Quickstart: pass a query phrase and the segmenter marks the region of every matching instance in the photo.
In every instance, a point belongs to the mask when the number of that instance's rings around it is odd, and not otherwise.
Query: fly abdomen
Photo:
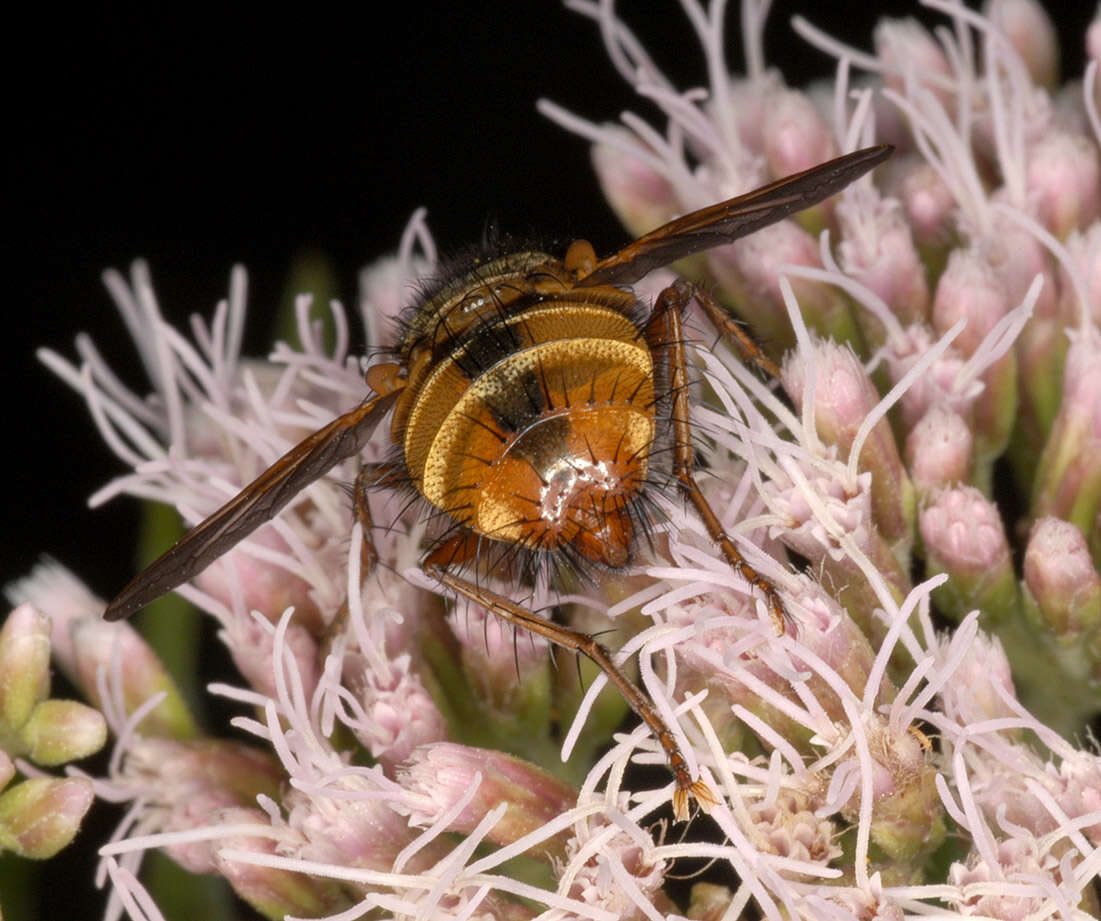
[[[469,329],[427,375],[412,402],[402,436],[406,466],[416,486],[428,501],[479,535],[530,549],[551,551],[569,544],[582,556],[617,568],[627,564],[631,541],[630,506],[645,481],[650,448],[655,434],[654,371],[652,355],[642,334],[625,312],[634,304],[630,294],[609,288],[594,290],[592,301],[543,295],[524,309]]]

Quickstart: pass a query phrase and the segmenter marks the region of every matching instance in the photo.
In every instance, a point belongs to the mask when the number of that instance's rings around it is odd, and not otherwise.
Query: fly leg
[[[686,354],[682,314],[694,299],[745,359],[771,375],[779,375],[779,370],[745,331],[703,290],[685,281],[677,281],[659,294],[645,334],[652,351],[667,354],[672,402],[672,418],[674,433],[674,473],[684,493],[694,506],[712,540],[716,542],[731,568],[763,596],[777,634],[782,635],[789,620],[777,588],[745,560],[723,528],[718,518],[696,483],[691,441],[691,419]]]
[[[477,603],[512,625],[532,632],[565,649],[585,655],[602,670],[635,712],[649,727],[664,750],[676,782],[673,803],[675,817],[680,821],[687,820],[689,799],[695,798],[705,812],[719,802],[703,780],[692,780],[686,761],[673,734],[646,696],[615,664],[606,649],[592,636],[543,619],[499,594],[452,574],[442,567],[428,565],[424,571],[453,591]]]
[[[768,376],[778,380],[780,376],[780,369],[772,359],[767,356],[745,326],[734,318],[703,288],[683,280],[677,280],[667,290],[674,290],[675,305],[679,318],[691,301],[695,301],[710,321],[738,352],[744,362],[754,365]]]
[[[360,555],[360,581],[365,580],[373,573],[380,560],[374,541],[373,521],[370,510],[368,497],[371,490],[387,484],[388,478],[394,475],[396,468],[389,464],[363,464],[354,482],[352,500],[354,517],[361,526],[362,536]],[[347,628],[349,613],[348,604],[345,600],[325,629],[321,637],[318,653],[318,662],[323,664],[330,653],[337,638],[343,635]]]
[[[372,574],[379,558],[374,541],[373,523],[368,500],[369,494],[373,489],[391,485],[395,474],[399,472],[394,464],[364,464],[357,475],[353,487],[353,511],[355,518],[361,525],[363,540],[361,547],[361,578],[365,578]]]

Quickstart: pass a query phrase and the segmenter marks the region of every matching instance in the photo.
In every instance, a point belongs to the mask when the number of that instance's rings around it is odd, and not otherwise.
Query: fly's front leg
[[[374,541],[373,523],[368,500],[370,491],[385,484],[398,471],[393,464],[364,464],[357,475],[353,486],[353,511],[356,519],[361,525],[363,539],[361,547],[361,579],[365,579],[372,574],[379,558]]]
[[[671,292],[674,307],[679,319],[690,302],[695,301],[710,321],[736,350],[743,361],[756,367],[768,376],[780,380],[780,370],[776,363],[767,356],[745,326],[733,317],[704,288],[684,280],[677,280],[665,292]]]
[[[777,589],[744,559],[728,535],[695,480],[691,436],[691,418],[685,343],[681,314],[694,299],[722,333],[726,334],[744,358],[769,373],[777,376],[779,371],[741,326],[731,319],[713,299],[699,288],[686,281],[677,281],[659,295],[646,330],[646,337],[652,351],[667,353],[672,404],[672,418],[674,434],[674,473],[684,493],[694,506],[712,540],[717,543],[730,566],[764,597],[777,635],[782,635],[789,620]]]
[[[373,521],[370,510],[368,497],[371,490],[385,484],[388,478],[396,472],[396,468],[389,464],[363,464],[354,480],[352,501],[354,518],[361,524],[362,538],[360,553],[361,581],[366,580],[373,572],[379,561],[379,557],[374,540]],[[333,647],[334,641],[346,631],[349,614],[348,602],[344,602],[321,636],[318,661],[323,664]]]
[[[695,798],[705,812],[718,803],[714,794],[702,780],[693,781],[685,759],[672,733],[646,696],[615,664],[605,648],[592,636],[543,619],[506,598],[436,566],[427,566],[424,571],[457,594],[472,600],[514,626],[528,630],[563,648],[585,655],[604,672],[635,712],[649,727],[663,748],[676,782],[673,800],[674,814],[678,820],[687,820],[689,799]]]

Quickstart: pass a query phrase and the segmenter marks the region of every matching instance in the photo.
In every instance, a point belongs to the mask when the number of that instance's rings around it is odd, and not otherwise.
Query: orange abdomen
[[[636,305],[632,294],[612,287],[573,288],[557,264],[496,279],[493,289],[469,285],[466,298],[456,302],[431,300],[421,309],[420,340],[409,348],[410,383],[395,416],[394,437],[403,448],[406,468],[418,490],[430,503],[476,535],[534,551],[553,551],[569,546],[586,559],[619,568],[629,562],[635,501],[645,482],[655,433],[654,359],[642,333],[627,315]]]

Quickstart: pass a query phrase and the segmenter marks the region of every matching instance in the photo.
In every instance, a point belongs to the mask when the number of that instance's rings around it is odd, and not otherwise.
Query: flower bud
[[[1037,274],[1043,277],[1043,284],[1032,307],[1032,317],[1056,317],[1062,315],[1058,304],[1060,287],[1055,266],[1049,251],[1034,233],[1002,213],[996,213],[991,234],[982,241],[981,249],[993,272],[1001,282],[1011,307],[1024,301]],[[1000,200],[1005,198],[1004,189],[994,197]]]
[[[950,346],[927,370],[910,383],[899,404],[902,431],[910,431],[934,406],[942,406],[966,419],[970,416],[971,406],[981,391],[981,384],[973,383],[968,391],[958,392],[957,381],[964,368],[965,359],[954,347]],[[931,331],[926,326],[913,326],[905,329],[903,334],[892,339],[884,353],[890,378],[893,383],[899,382],[925,353],[937,343]]]
[[[1024,558],[1024,584],[1029,613],[1064,645],[1079,644],[1081,635],[1096,630],[1101,621],[1101,576],[1092,563],[1083,533],[1073,524],[1046,516],[1035,523],[1031,531]]]
[[[11,612],[0,629],[0,723],[10,731],[17,730],[28,720],[34,708],[49,693],[50,619],[28,604],[22,604]]]
[[[1039,3],[1034,0],[988,0],[984,5],[984,12],[994,26],[1004,33],[1027,68],[1034,83],[1053,91],[1058,83],[1060,59],[1057,36],[1050,18]]]
[[[254,802],[257,795],[278,796],[284,775],[273,755],[263,750],[239,743],[218,739],[183,741],[145,737],[137,737],[128,750],[123,773],[139,780],[158,793],[165,802],[172,805],[183,797],[211,791],[231,795],[241,804]]]
[[[110,677],[118,669],[127,712],[131,712],[153,695],[164,691],[167,697],[146,717],[141,730],[149,734],[165,734],[182,738],[196,735],[197,727],[173,680],[153,650],[127,621],[108,623],[101,619],[106,604],[93,594],[69,571],[52,560],[47,560],[9,588],[9,595],[32,604],[47,615],[51,628],[52,652],[67,676],[96,708],[101,710],[99,673],[101,669]]]
[[[10,757],[3,749],[0,749],[0,790],[3,790],[15,775],[15,766]]]
[[[832,477],[820,469],[806,471],[806,486],[797,486],[784,476],[776,476],[773,481],[778,493],[771,503],[785,519],[785,529],[781,536],[784,543],[808,559],[822,584],[835,587],[833,594],[876,647],[884,637],[888,629],[876,612],[882,603],[861,567],[849,553],[838,552],[836,541],[821,524],[803,489],[813,490],[815,502],[824,507],[830,518],[840,526],[872,563],[887,589],[899,601],[909,592],[909,578],[892,548],[881,535],[872,518],[869,474],[859,474],[855,491],[851,492],[840,476]]]
[[[353,904],[338,882],[287,870],[238,860],[223,855],[223,851],[242,851],[263,855],[282,855],[278,839],[257,836],[228,836],[219,840],[213,853],[214,867],[230,884],[238,895],[265,917],[280,918],[289,915],[300,917],[318,917],[339,913]],[[218,822],[228,825],[245,824],[270,825],[270,817],[259,809],[228,808],[217,815]]]
[[[51,629],[51,653],[54,661],[74,684],[80,683],[76,665],[76,655],[73,645],[73,625],[84,619],[101,619],[106,603],[96,596],[71,572],[54,560],[45,557],[29,574],[8,586],[7,595],[16,603],[29,603],[49,617]],[[85,692],[90,696],[95,690],[86,688]]]
[[[956,910],[992,918],[1023,918],[1042,914],[1051,904],[1050,897],[1038,886],[1028,886],[1022,881],[1048,878],[1044,867],[1046,860],[1038,850],[1036,839],[1026,836],[1015,837],[1004,840],[991,840],[990,845],[996,854],[996,866],[991,866],[976,849],[970,854],[965,864],[957,862],[949,866],[948,883],[957,888],[960,897],[949,897],[945,900]],[[1008,880],[1021,880],[1022,884],[1007,886]]]
[[[313,861],[392,873],[395,859],[415,838],[416,830],[410,828],[406,819],[396,811],[392,796],[381,798],[377,780],[350,775],[330,785],[331,795],[309,795],[296,788],[287,791],[281,798],[290,829],[303,839],[294,856]],[[451,848],[437,837],[425,843],[405,863],[406,872],[423,873],[445,858]]]
[[[1098,679],[1101,675],[1101,580],[1089,555],[1084,536],[1075,525],[1053,518],[1042,518],[1035,523],[1025,552],[1020,611],[1001,631],[1006,650],[1013,665],[1015,683],[1031,714],[1055,731],[1070,737],[1099,712]]]
[[[832,131],[804,93],[778,85],[766,94],[763,125],[764,151],[770,175],[777,178],[785,177],[811,168],[837,156],[838,152]],[[825,206],[821,204],[799,214],[799,223],[816,234],[825,224]]]
[[[396,779],[406,789],[401,801],[410,809],[410,823],[419,826],[429,826],[474,788],[477,774],[481,774],[475,795],[449,825],[448,830],[464,834],[472,832],[488,811],[502,802],[508,803],[508,811],[488,833],[487,840],[498,846],[505,846],[536,830],[576,805],[578,791],[529,762],[497,751],[444,742],[425,746],[414,750],[408,761],[398,767]],[[535,848],[546,857],[560,860],[564,855],[565,837],[560,835],[542,842]]]
[[[495,726],[507,731],[501,721],[519,724],[514,727],[528,738],[547,732],[550,718],[550,671],[547,640],[524,631],[519,631],[480,605],[457,605],[448,616],[448,621],[460,645],[464,675],[477,698],[485,707]]]
[[[926,270],[897,200],[876,198],[873,207],[844,199],[838,203],[837,212],[842,232],[838,258],[845,272],[877,294],[888,306],[895,317],[905,326],[927,321],[930,304],[930,294],[926,277]],[[858,310],[857,315],[870,342],[881,343],[885,337],[880,323],[866,311]]]
[[[591,152],[593,164],[603,195],[622,224],[634,236],[640,236],[667,222],[684,210],[667,178],[643,159],[612,143],[600,142],[593,145]],[[618,137],[632,146],[638,143],[633,134],[620,126],[607,125],[603,132],[610,137]]]
[[[748,816],[753,826],[753,833],[762,837],[760,851],[788,859],[828,865],[843,853],[837,841],[839,831],[830,820],[819,815],[815,810],[816,805],[801,791],[784,789],[774,800],[753,802],[748,807]]]
[[[903,175],[897,194],[902,203],[905,215],[922,259],[934,276],[938,275],[957,236],[956,224],[958,207],[951,190],[937,172],[924,160],[913,160]]]
[[[790,264],[822,269],[822,265],[816,240],[792,220],[784,220],[727,245],[710,250],[706,255],[709,269],[721,288],[724,298],[753,329],[771,357],[776,358],[795,342],[780,288],[781,267]],[[833,284],[791,277],[792,288],[807,325],[825,338],[832,338],[840,342],[858,342],[858,333],[848,299]]]
[[[967,318],[968,324],[954,342],[966,354],[972,354],[997,322],[1008,310],[1007,298],[1002,281],[984,254],[973,248],[958,248],[951,253],[948,264],[938,282],[934,300],[932,321],[937,333],[943,334],[962,318]]]
[[[801,614],[798,622],[800,646],[829,666],[854,693],[863,694],[874,667],[879,640],[872,642],[843,608],[817,585],[806,581],[793,596],[792,601]],[[826,702],[827,709],[835,720],[841,721],[845,719],[835,692],[811,669],[807,673],[812,675],[807,684],[820,702]],[[897,690],[887,677],[883,677],[877,689],[876,700],[892,700]]]
[[[1034,204],[1036,216],[1044,226],[1061,240],[1075,229],[1083,230],[1101,214],[1101,161],[1096,143],[1083,136],[1053,129],[1047,132],[1029,148],[1026,181],[1028,200]]]
[[[145,718],[140,727],[143,734],[164,736],[182,739],[194,736],[197,732],[197,726],[173,679],[153,650],[127,621],[110,623],[97,619],[83,619],[73,623],[72,629],[77,679],[85,694],[100,710],[98,675],[101,669],[111,677],[117,668],[121,691],[127,712],[132,712],[153,696],[163,692],[166,696]]]
[[[1071,341],[1065,364],[1062,404],[1042,453],[1034,482],[1031,513],[1035,517],[1052,516],[1073,523],[1085,534],[1089,531],[1101,505],[1101,398],[1101,338],[1095,332],[1087,331]]]
[[[1081,816],[1091,815],[1098,820],[1083,828],[1083,832],[1094,845],[1101,845],[1101,774],[1101,759],[1095,751],[1080,750],[1068,753],[1060,763],[1057,776],[1053,771],[1045,772],[1045,785],[1055,798],[1066,815],[1073,820]]]
[[[404,653],[390,658],[385,669],[368,667],[357,657],[346,662],[345,674],[348,687],[358,697],[360,718],[347,717],[345,721],[356,737],[384,767],[388,775],[419,746],[446,739],[449,735],[446,720],[418,674],[413,670],[411,655]]]
[[[86,778],[37,778],[26,780],[0,794],[0,848],[30,859],[45,859],[53,856],[73,840],[94,798],[92,784]]]
[[[783,365],[781,378],[786,391],[801,412],[807,392],[808,363],[813,363],[816,374],[814,417],[818,435],[826,443],[837,447],[842,458],[847,460],[855,438],[866,418],[879,405],[879,395],[860,361],[850,348],[828,341],[815,341],[809,350],[799,350],[789,354]],[[872,508],[874,521],[882,536],[889,542],[909,539],[914,515],[914,497],[912,485],[899,457],[895,440],[887,419],[882,416],[864,441],[859,461],[859,470],[871,472]]]
[[[243,617],[234,617],[221,635],[225,641],[234,663],[255,690],[273,699],[277,696],[275,675],[285,665],[274,661],[274,633],[271,628],[259,623],[251,614]],[[305,698],[310,700],[316,688],[318,679],[318,644],[311,632],[297,622],[297,609],[284,634],[284,653],[289,652],[302,685]]]
[[[889,730],[883,722],[866,720],[865,725],[873,766],[872,794],[874,806],[870,829],[871,840],[888,855],[883,865],[898,874],[904,867],[918,862],[938,848],[946,834],[944,808],[937,793],[935,781],[937,772],[920,741],[911,733],[904,729],[896,733]],[[856,794],[841,813],[852,822],[856,820],[860,798]]]
[[[641,914],[638,908],[640,899],[653,906],[657,917],[666,917],[674,908],[661,891],[669,864],[655,853],[648,840],[643,845],[638,834],[629,834],[623,829],[609,827],[610,823],[595,818],[582,826],[577,836],[570,839],[567,847],[566,864],[575,870],[567,896],[597,910],[589,916],[616,918],[625,921],[640,921],[647,916],[653,917],[653,913]],[[593,856],[583,862],[577,858],[584,850]],[[591,839],[599,836],[599,850],[594,851]],[[609,862],[618,867],[618,873],[609,873]]]
[[[726,750],[744,747],[746,728],[734,711],[739,707],[754,715],[802,751],[812,751],[809,729],[789,714],[790,702],[795,696],[788,671],[779,672],[745,644],[759,629],[759,622],[747,603],[729,591],[717,591],[697,599],[672,605],[663,611],[671,626],[696,626],[692,641],[674,647],[677,657],[675,699],[706,688],[708,696],[700,703]],[[799,612],[799,645],[829,666],[854,692],[863,692],[875,661],[875,650],[865,634],[837,602],[814,585],[792,598]],[[835,721],[844,721],[847,717],[836,690],[823,680],[818,668],[807,669],[802,691],[814,697],[817,705]],[[886,677],[879,688],[882,699],[891,699],[896,691]]]
[[[919,528],[926,552],[927,574],[947,573],[949,580],[934,590],[934,598],[942,612],[959,621],[973,609],[981,609],[983,623],[988,626],[1005,618],[1016,604],[1016,586],[1008,543],[998,509],[978,490],[966,485],[943,491],[919,516]]]
[[[37,764],[44,766],[55,766],[90,755],[102,748],[107,738],[107,726],[103,715],[89,706],[75,701],[50,699],[42,701],[35,707],[26,723],[19,729],[18,738],[26,755]]]
[[[914,486],[921,495],[935,492],[938,488],[968,482],[971,467],[973,440],[966,422],[956,413],[944,407],[933,406],[909,433],[906,439],[906,461]]]
[[[236,547],[197,575],[194,582],[198,588],[220,601],[231,610],[240,610],[245,618],[251,621],[251,611],[259,611],[274,625],[288,607],[295,607],[295,623],[319,636],[324,626],[309,583],[280,564],[255,556],[244,548]],[[248,543],[283,554],[290,555],[290,548],[274,526],[266,526],[259,529],[249,537]],[[240,607],[236,604],[238,590],[240,594]]]
[[[922,79],[926,75],[935,75],[952,79],[955,75],[942,47],[928,30],[915,19],[883,19],[878,22],[873,31],[873,40],[876,56],[884,64],[885,81],[889,87],[903,95],[908,95],[907,76],[921,82],[923,88],[932,91],[947,113],[955,111],[955,100],[950,91],[942,87],[931,86]]]
[[[1058,288],[1062,299],[1056,314],[1068,324],[1075,324],[1084,309],[1088,311],[1095,325],[1101,328],[1101,260],[1096,257],[1101,251],[1101,221],[1092,223],[1084,232],[1072,231],[1065,243],[1071,267],[1085,283],[1085,295],[1087,302],[1084,308],[1080,303],[1066,266],[1060,264]]]
[[[189,789],[185,795],[172,798],[162,822],[161,832],[167,834],[190,831],[213,824],[221,810],[242,805],[241,801],[229,791],[205,785],[197,784],[195,789]],[[190,840],[183,838],[164,845],[164,853],[181,867],[191,873],[215,873],[215,852],[221,845],[220,841],[208,839]]]
[[[219,811],[230,807],[251,806],[260,795],[274,799],[280,795],[285,776],[274,756],[260,749],[234,742],[210,738],[184,742],[139,736],[133,738],[124,758],[119,783],[137,790],[157,810],[157,831],[168,834],[186,832],[214,824]],[[218,841],[202,840],[172,840],[163,848],[171,858],[190,872],[205,873],[214,870],[214,853],[220,845]]]
[[[943,336],[961,317],[966,317],[967,325],[953,344],[965,356],[973,355],[993,328],[1010,309],[1004,285],[985,255],[970,249],[957,249],[950,255],[948,264],[937,285],[932,313],[934,329]],[[1015,353],[1011,350],[985,369],[981,378],[985,387],[972,406],[971,418],[975,447],[975,461],[978,474],[984,478],[989,475],[989,466],[1004,450],[1017,415],[1017,363]]]
[[[1011,667],[1001,642],[998,637],[979,630],[954,675],[953,679],[943,685],[940,696],[944,713],[962,726],[1013,716],[1014,712],[1005,701],[1003,695],[1011,700],[1017,699]],[[941,645],[947,645],[946,639]]]

